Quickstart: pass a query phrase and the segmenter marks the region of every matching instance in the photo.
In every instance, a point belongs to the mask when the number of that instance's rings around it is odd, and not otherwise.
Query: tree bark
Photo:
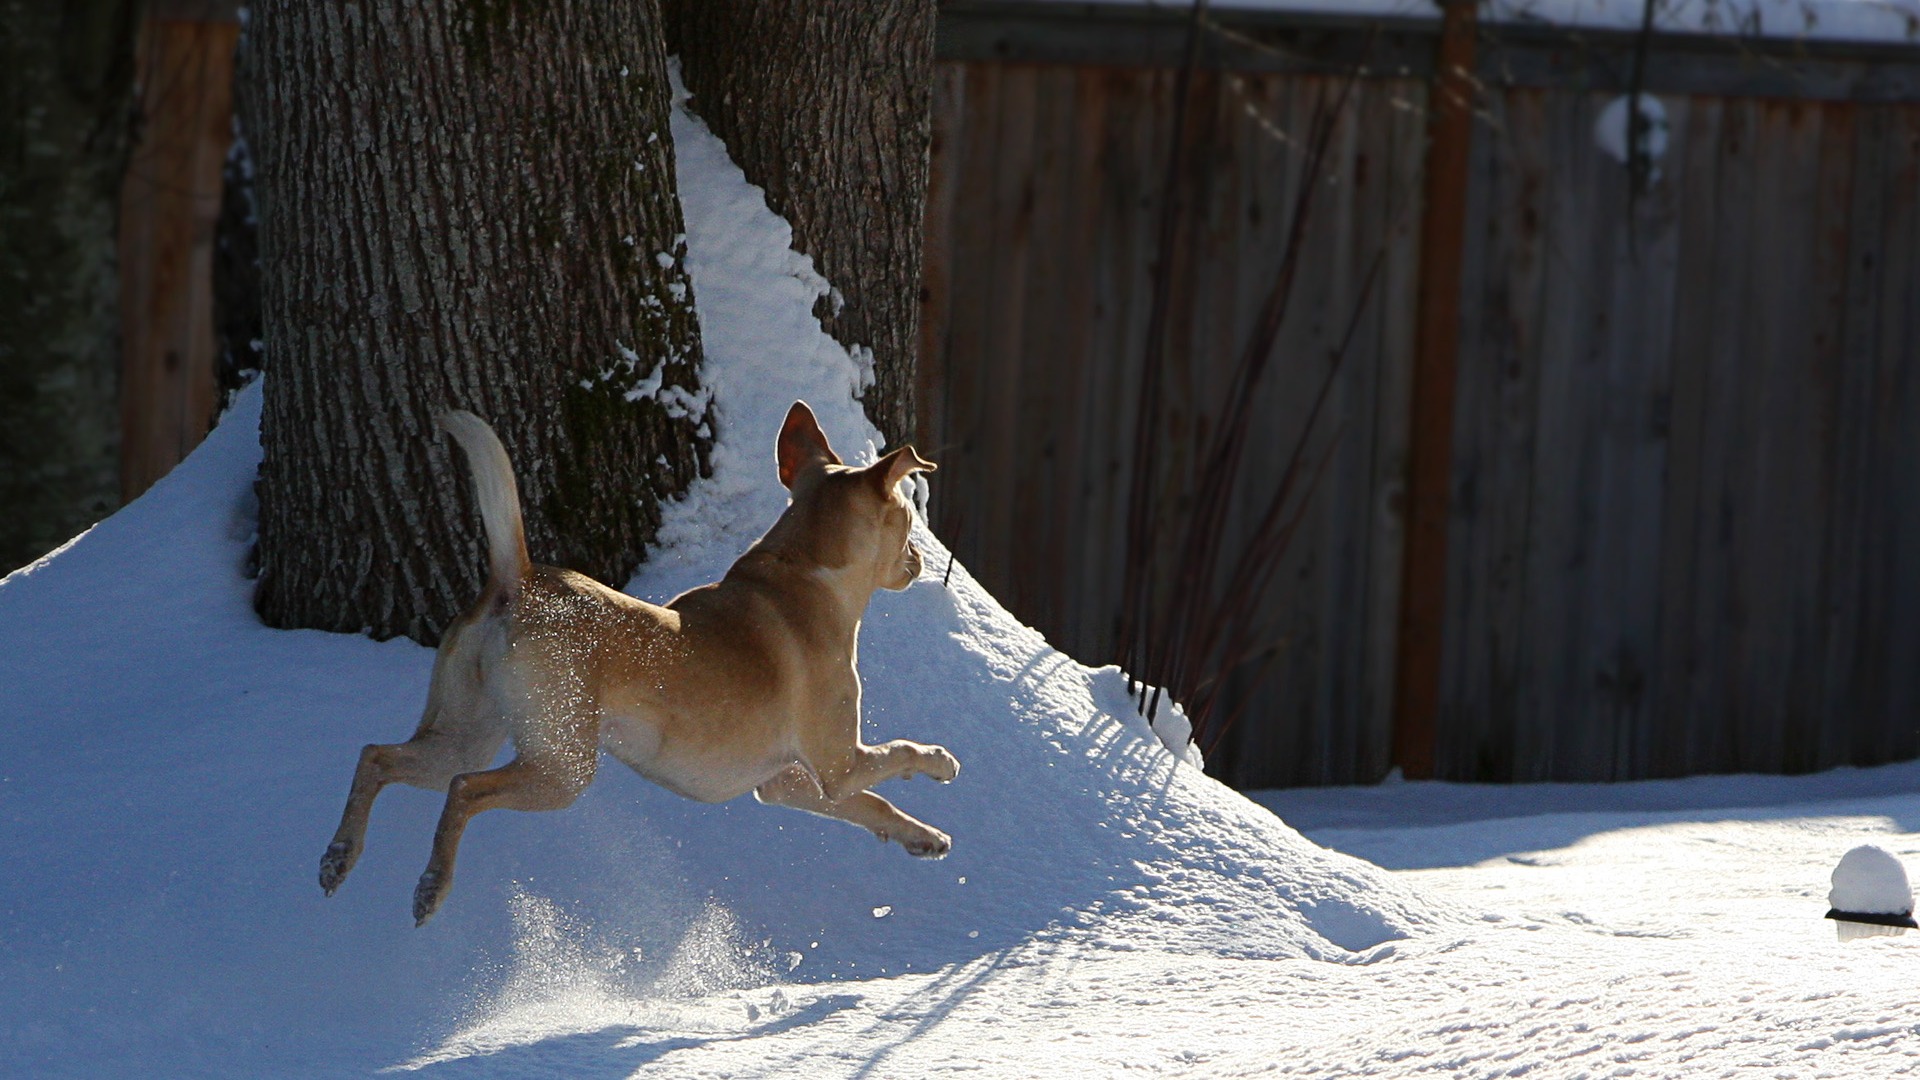
[[[111,511],[118,504],[117,303],[114,242],[117,193],[126,158],[132,79],[133,4],[125,0],[101,0],[52,5],[38,0],[0,0],[0,147],[0,574],[38,557]]]
[[[769,206],[792,225],[796,250],[809,255],[836,291],[815,309],[826,331],[849,349],[870,353],[874,382],[861,394],[867,413],[890,443],[904,441],[913,432],[922,235],[930,140],[935,10],[934,0],[667,0],[669,47],[679,54],[692,107],[722,139],[750,182],[765,188]]]
[[[622,584],[657,531],[661,501],[683,490],[703,467],[711,436],[697,373],[702,358],[673,169],[665,56],[656,1],[367,0],[357,3],[264,0],[253,8],[247,124],[256,165],[266,386],[255,605],[267,623],[432,639],[476,597],[484,559],[464,465],[432,424],[438,409],[467,407],[492,421],[515,460],[532,556]]]

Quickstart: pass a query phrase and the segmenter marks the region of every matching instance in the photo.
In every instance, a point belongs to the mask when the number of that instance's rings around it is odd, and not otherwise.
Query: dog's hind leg
[[[433,851],[427,867],[416,886],[412,910],[418,927],[432,917],[450,889],[460,840],[468,821],[489,808],[539,811],[563,809],[571,805],[592,781],[596,767],[595,742],[587,741],[583,752],[532,758],[522,756],[499,768],[455,776],[448,787],[448,797],[434,835]]]
[[[320,863],[319,882],[329,897],[340,887],[362,851],[370,811],[379,793],[390,784],[397,783],[444,792],[454,776],[479,769],[490,763],[507,736],[502,724],[479,724],[454,734],[428,723],[408,743],[367,745],[361,753],[341,822]]]
[[[784,806],[848,822],[867,829],[883,841],[894,840],[916,857],[941,858],[950,852],[951,839],[947,834],[904,813],[887,800],[869,791],[861,790],[836,802],[828,799],[810,774],[796,764],[755,789],[755,797],[764,804]]]
[[[349,873],[361,853],[369,814],[378,795],[388,784],[397,783],[444,792],[455,775],[485,769],[493,760],[509,734],[504,720],[479,690],[484,681],[480,662],[489,634],[473,632],[479,624],[463,621],[450,627],[435,660],[427,703],[415,734],[406,743],[366,746],[362,751],[339,827],[321,860],[319,879],[325,894],[332,895]]]

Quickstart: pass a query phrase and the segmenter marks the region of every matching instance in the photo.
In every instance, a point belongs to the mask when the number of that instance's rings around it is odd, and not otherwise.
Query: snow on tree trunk
[[[118,502],[117,299],[114,250],[116,198],[125,161],[131,81],[133,6],[123,0],[93,0],[65,4],[3,0],[0,8],[0,112],[8,118],[0,127],[0,512],[0,575],[45,553],[110,512]]]
[[[764,187],[770,207],[793,226],[796,249],[808,255],[837,291],[815,309],[828,333],[850,348],[870,350],[875,382],[861,395],[868,415],[892,444],[905,440],[913,432],[922,231],[930,139],[935,3],[924,0],[667,0],[670,45],[680,56],[692,106],[722,140],[751,183]]]
[[[378,0],[354,5],[265,0],[252,8],[248,129],[256,162],[265,371],[256,606],[267,623],[433,639],[477,594],[483,559],[464,466],[432,424],[437,410],[467,407],[492,421],[514,457],[532,557],[624,584],[659,526],[661,501],[683,491],[703,466],[711,437],[697,375],[702,351],[688,275],[668,124],[670,100],[657,1],[554,0],[537,3]]]

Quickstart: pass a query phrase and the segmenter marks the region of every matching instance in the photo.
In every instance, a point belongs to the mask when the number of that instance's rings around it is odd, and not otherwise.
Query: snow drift
[[[681,800],[611,766],[573,809],[555,814],[486,813],[466,833],[459,888],[430,927],[415,931],[407,910],[441,797],[395,788],[379,800],[356,876],[331,900],[314,880],[361,744],[405,738],[424,700],[432,653],[407,642],[263,629],[251,613],[247,578],[260,399],[254,387],[188,462],[134,504],[0,586],[0,1031],[10,1068],[26,1075],[360,1075],[395,1064],[485,1066],[485,1053],[701,1009],[707,996],[744,987],[786,987],[799,1005],[764,1022],[791,1026],[842,1006],[820,984],[947,969],[1050,941],[1113,952],[1167,950],[1221,957],[1367,962],[1383,944],[1458,916],[1370,865],[1322,849],[1173,755],[1131,709],[1118,671],[1080,666],[1013,619],[968,576],[922,526],[928,575],[904,593],[876,595],[861,634],[867,739],[907,737],[946,744],[965,765],[955,784],[888,784],[883,793],[955,838],[948,860],[920,863],[848,826],[742,800],[714,807]],[[787,405],[806,398],[843,456],[871,459],[877,438],[853,399],[864,373],[809,315],[825,284],[704,128],[678,109],[674,133],[708,361],[715,474],[670,511],[658,551],[628,589],[656,601],[717,576],[781,509],[771,443]]]

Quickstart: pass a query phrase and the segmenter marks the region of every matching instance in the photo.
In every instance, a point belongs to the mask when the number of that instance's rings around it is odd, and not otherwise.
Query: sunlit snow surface
[[[1712,1075],[1755,1067],[1794,1074],[1884,1075],[1911,1064],[1919,1011],[1908,939],[1838,944],[1820,917],[1833,860],[1865,839],[1911,857],[1920,815],[1920,769],[1628,787],[1497,792],[1432,785],[1273,795],[1282,817],[1381,866],[1327,851],[1176,758],[1129,709],[1118,673],[1077,666],[1006,615],[945,552],[926,534],[928,576],[904,593],[877,596],[861,639],[868,736],[944,742],[965,764],[955,784],[886,784],[885,794],[955,837],[951,858],[918,862],[848,826],[752,803],[699,806],[610,767],[574,809],[554,814],[487,813],[468,829],[457,886],[435,922],[417,931],[407,911],[440,798],[396,788],[377,804],[365,857],[338,896],[323,898],[314,877],[361,744],[406,737],[424,698],[431,653],[407,643],[259,627],[245,581],[259,398],[254,390],[184,467],[60,554],[0,585],[0,1075],[26,1076],[361,1076],[396,1067],[431,1076],[706,1076],[1193,1075]],[[669,515],[663,550],[631,588],[656,599],[715,576],[782,506],[769,444],[782,411],[804,396],[850,458],[872,453],[873,434],[850,397],[861,371],[806,315],[823,284],[710,137],[681,114],[674,132],[714,396],[716,475]]]

